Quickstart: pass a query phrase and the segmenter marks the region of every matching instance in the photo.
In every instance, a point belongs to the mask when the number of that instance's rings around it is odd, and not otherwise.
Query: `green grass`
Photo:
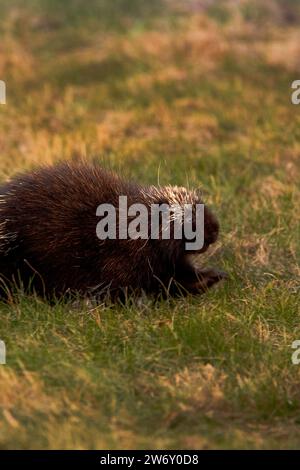
[[[300,337],[300,254],[299,207],[300,183],[299,108],[290,104],[291,84],[300,75],[296,48],[290,47],[297,39],[295,23],[299,18],[299,3],[268,1],[262,10],[254,0],[239,12],[222,2],[199,11],[179,2],[91,1],[87,10],[83,1],[54,2],[46,0],[4,2],[1,18],[0,78],[7,83],[7,106],[0,106],[0,180],[40,163],[86,156],[145,183],[177,184],[203,188],[220,219],[222,233],[216,249],[207,262],[229,272],[229,281],[201,297],[165,301],[145,299],[138,303],[129,300],[125,305],[101,305],[93,308],[80,301],[75,305],[63,300],[54,305],[21,293],[8,304],[0,303],[0,336],[7,346],[7,364],[0,367],[0,448],[299,448],[300,431],[299,366],[291,364],[292,342]]]

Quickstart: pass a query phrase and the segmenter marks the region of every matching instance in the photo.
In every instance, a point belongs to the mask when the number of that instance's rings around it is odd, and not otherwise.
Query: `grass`
[[[7,106],[0,106],[1,180],[39,163],[86,156],[145,183],[177,184],[203,187],[220,220],[223,233],[209,262],[230,273],[229,281],[202,297],[155,302],[150,299],[124,305],[89,307],[82,301],[76,307],[64,300],[53,305],[20,293],[12,303],[0,305],[0,336],[7,346],[7,364],[0,367],[0,445],[1,449],[24,448],[205,448],[299,448],[300,432],[299,367],[291,364],[292,342],[300,337],[300,255],[299,206],[300,182],[299,109],[290,102],[291,82],[299,77],[299,52],[297,26],[300,16],[300,2],[265,1],[263,9],[255,0],[243,2],[240,8],[228,2],[206,2],[92,0],[87,10],[82,0],[61,2],[48,0],[2,1],[0,61],[0,78],[7,83]]]

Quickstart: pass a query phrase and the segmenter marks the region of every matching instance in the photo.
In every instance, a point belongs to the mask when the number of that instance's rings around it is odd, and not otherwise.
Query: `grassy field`
[[[300,1],[246,1],[88,0],[61,0],[0,0],[0,78],[7,84],[7,105],[0,105],[0,180],[40,163],[82,157],[98,160],[144,183],[176,184],[203,187],[221,222],[221,237],[208,263],[229,272],[229,280],[204,296],[154,302],[151,298],[138,303],[90,308],[82,302],[77,308],[63,300],[53,307],[41,299],[19,295],[12,303],[0,303],[0,336],[7,346],[7,364],[0,367],[0,448],[111,448],[259,448],[300,448],[300,366],[291,364],[292,342],[300,337],[300,207],[300,107],[291,104],[291,82],[300,78]]]

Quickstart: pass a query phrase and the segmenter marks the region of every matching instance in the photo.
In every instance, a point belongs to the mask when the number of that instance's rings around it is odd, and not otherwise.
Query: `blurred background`
[[[294,176],[294,160],[289,143],[290,130],[299,134],[295,109],[289,107],[291,81],[295,79],[300,66],[299,39],[300,4],[298,0],[150,0],[91,0],[87,3],[83,0],[6,0],[1,0],[0,35],[0,78],[6,82],[8,105],[0,110],[0,178],[20,168],[38,163],[83,156],[106,159],[112,164],[147,180],[157,176],[157,168],[161,165],[161,175],[172,182],[185,182],[187,171],[192,181],[197,180],[199,170],[225,180],[232,172],[253,169],[253,159],[260,163],[259,173],[268,171],[278,160],[280,151],[285,153],[285,164]],[[285,136],[277,137],[278,126],[283,127]]]
[[[53,307],[40,299],[23,297],[9,305],[0,303],[0,337],[7,345],[7,366],[0,368],[0,448],[298,448],[300,440],[299,368],[291,364],[291,343],[300,337],[300,232],[300,107],[291,103],[291,83],[300,77],[300,0],[0,0],[0,80],[6,81],[7,105],[0,105],[0,180],[39,164],[83,157],[100,162],[143,183],[176,184],[202,188],[221,222],[221,235],[210,262],[229,273],[230,281],[204,296],[156,303],[146,301],[141,304],[76,310],[63,302]]]

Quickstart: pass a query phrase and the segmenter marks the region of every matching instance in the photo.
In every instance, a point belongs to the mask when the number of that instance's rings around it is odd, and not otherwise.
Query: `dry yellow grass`
[[[0,106],[0,180],[33,166],[81,156],[99,161],[143,182],[186,185],[203,188],[206,199],[215,206],[221,222],[221,239],[204,262],[216,264],[230,273],[230,282],[204,297],[154,303],[151,299],[142,299],[136,304],[92,307],[85,303],[48,305],[45,301],[21,295],[9,305],[1,304],[0,338],[7,342],[7,366],[0,366],[0,448],[295,448],[299,447],[299,368],[291,363],[291,343],[300,337],[299,320],[300,313],[299,108],[290,103],[290,83],[299,76],[298,6],[293,12],[296,24],[290,19],[290,7],[274,0],[227,2],[163,2],[157,11],[154,4],[133,1],[130,13],[125,2],[91,1],[89,12],[80,0],[75,5],[42,1],[8,3],[0,21],[2,40],[0,47],[0,78],[7,82],[7,106]]]

